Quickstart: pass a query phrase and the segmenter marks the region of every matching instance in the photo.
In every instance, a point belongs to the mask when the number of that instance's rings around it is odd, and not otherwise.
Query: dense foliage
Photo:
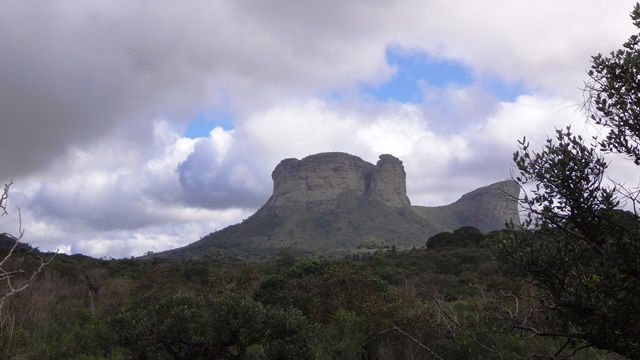
[[[316,329],[302,314],[299,310],[292,308],[285,309],[263,305],[242,292],[232,292],[213,298],[202,294],[160,293],[152,292],[134,296],[110,316],[108,326],[111,332],[116,335],[113,343],[128,349],[131,355],[137,358],[168,359],[185,358],[230,359],[308,359],[313,357],[312,337]]]
[[[539,335],[566,339],[564,343],[609,350],[633,359],[640,359],[640,221],[637,211],[640,191],[613,181],[606,186],[608,162],[604,157],[608,152],[620,153],[640,165],[640,51],[638,35],[634,35],[619,49],[608,56],[594,55],[586,90],[588,110],[593,121],[607,132],[604,139],[596,140],[599,146],[586,144],[582,138],[573,134],[570,129],[558,130],[554,139],[549,139],[541,151],[531,150],[526,140],[521,141],[519,150],[513,155],[519,174],[518,181],[524,185],[532,184],[533,188],[522,201],[529,215],[523,227],[516,229],[498,246],[497,255],[503,270],[515,279],[523,279],[535,285],[539,291],[532,299],[536,304],[534,312],[503,317],[517,329]],[[634,24],[640,29],[640,5],[636,5],[632,13]],[[535,323],[536,316],[549,317],[550,321]]]
[[[534,291],[524,283],[510,281],[499,273],[490,249],[507,237],[508,232],[496,232],[486,235],[468,227],[447,235],[451,243],[440,244],[430,249],[380,250],[355,254],[343,259],[325,259],[297,258],[288,252],[267,262],[247,263],[219,255],[188,261],[124,259],[107,261],[80,256],[58,256],[29,289],[10,301],[10,309],[15,317],[15,332],[1,339],[0,358],[41,359],[397,359],[523,358],[532,355],[548,357],[563,345],[556,339],[533,338],[515,333],[495,316],[513,308],[513,294],[521,297]],[[603,354],[590,350],[577,353],[579,359],[604,358]],[[518,305],[523,312],[530,306],[524,301]],[[564,353],[571,353],[577,348],[569,345]]]

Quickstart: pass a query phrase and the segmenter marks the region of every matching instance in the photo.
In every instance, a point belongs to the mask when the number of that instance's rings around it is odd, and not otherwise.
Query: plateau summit
[[[410,202],[406,194],[406,175],[401,161],[390,155],[381,155],[376,166],[355,156],[343,153],[322,153],[306,157],[302,160],[294,159],[284,159],[274,170],[272,176],[274,183],[273,194],[265,206],[304,207],[311,205],[331,204],[336,201],[347,199],[366,198],[378,201],[386,205],[398,207],[410,206]]]

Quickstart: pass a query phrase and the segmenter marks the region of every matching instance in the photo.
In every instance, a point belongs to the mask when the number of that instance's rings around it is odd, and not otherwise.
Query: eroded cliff
[[[401,161],[396,157],[386,154],[382,155],[376,165],[367,162],[356,156],[344,153],[333,152],[313,155],[300,159],[285,159],[278,164],[272,173],[273,185],[273,193],[267,202],[265,206],[293,207],[306,206],[313,202],[335,201],[342,199],[351,199],[366,198],[382,202],[387,205],[399,207],[411,205],[406,193],[406,174]]]

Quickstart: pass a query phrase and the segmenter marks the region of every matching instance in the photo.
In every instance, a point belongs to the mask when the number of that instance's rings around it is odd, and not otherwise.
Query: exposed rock
[[[267,206],[294,206],[310,202],[331,200],[335,200],[341,195],[361,196],[365,193],[367,184],[366,176],[373,165],[355,156],[342,153],[324,153],[306,157],[301,160],[295,159],[285,159],[278,164],[272,174],[274,185],[273,194],[267,202]]]
[[[391,155],[384,154],[379,157],[375,170],[371,179],[371,193],[373,197],[391,206],[411,206],[410,201],[406,194],[406,174],[402,162],[397,158]]]
[[[401,161],[391,155],[381,155],[376,166],[350,154],[333,152],[313,155],[300,159],[285,159],[278,164],[272,174],[274,185],[273,193],[265,206],[305,206],[312,202],[336,200],[340,198],[355,198],[366,197],[393,206],[411,206],[406,193],[406,175]]]

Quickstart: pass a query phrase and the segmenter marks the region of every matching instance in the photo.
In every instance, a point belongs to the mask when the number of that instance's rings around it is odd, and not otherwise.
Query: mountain
[[[15,238],[5,233],[0,233],[0,253],[5,253],[3,252],[10,250],[14,246],[16,242]],[[16,251],[32,251],[33,249],[28,243],[19,242],[16,246]]]
[[[420,215],[452,230],[465,226],[474,226],[484,233],[504,228],[505,223],[511,221],[519,224],[518,205],[517,200],[520,190],[520,186],[515,180],[505,180],[477,189],[464,195],[457,201],[449,205],[436,207],[414,206],[413,209]]]
[[[155,254],[156,257],[197,257],[222,251],[226,254],[244,258],[266,258],[288,248],[311,254],[351,251],[358,248],[371,248],[395,245],[399,247],[421,247],[434,234],[467,225],[474,226],[484,232],[503,228],[508,220],[518,221],[517,197],[519,193],[519,185],[513,181],[504,181],[470,192],[451,205],[436,207],[412,206],[406,194],[406,175],[402,162],[392,155],[383,154],[375,165],[349,154],[333,152],[313,155],[300,159],[285,159],[278,164],[272,173],[273,193],[264,205],[254,214],[240,223],[210,234],[200,240],[185,247]]]

